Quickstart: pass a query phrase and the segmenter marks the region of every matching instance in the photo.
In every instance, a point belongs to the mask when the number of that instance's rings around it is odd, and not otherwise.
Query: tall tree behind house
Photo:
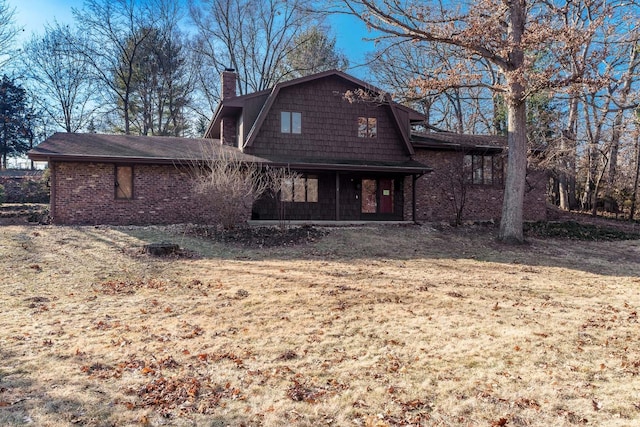
[[[178,32],[159,28],[149,29],[149,35],[141,46],[141,52],[134,64],[134,73],[132,81],[132,95],[130,116],[132,123],[132,132],[146,135],[183,136],[187,130],[188,124],[185,111],[189,104],[194,81],[185,46],[184,40]]]
[[[26,91],[15,81],[4,75],[0,83],[0,169],[7,169],[7,157],[24,154],[29,148],[29,141],[27,129],[26,106]]]
[[[86,45],[86,41],[81,33],[74,32],[67,26],[55,24],[45,28],[44,35],[33,35],[31,39],[24,44],[21,57],[23,73],[31,90],[39,95],[37,99],[39,106],[56,124],[67,132],[77,132],[87,127],[95,109],[95,100],[93,94],[95,84],[87,72],[88,63],[83,52]]]
[[[220,71],[230,67],[234,69],[238,76],[238,93],[241,95],[270,88],[284,79],[284,66],[287,56],[295,45],[294,41],[308,28],[316,22],[310,7],[312,1],[306,0],[209,0],[203,1],[189,0],[190,16],[198,32],[196,48],[200,58],[200,85],[213,111],[220,98],[217,81]]]
[[[10,7],[6,0],[0,0],[0,67],[2,67],[8,63],[14,56],[16,50],[14,44],[16,36],[20,30],[15,24],[14,17],[15,13],[15,9]]]
[[[148,2],[138,2],[131,0],[86,0],[83,9],[73,9],[74,16],[81,32],[86,35],[88,43],[81,52],[90,67],[92,77],[100,83],[105,110],[111,113],[116,113],[117,120],[114,120],[115,129],[127,134],[131,133],[132,118],[131,113],[135,80],[136,64],[142,52],[142,46],[154,27],[155,21],[154,15]]]
[[[558,19],[554,4],[547,3],[518,0],[506,2],[491,0],[472,1],[447,5],[435,2],[395,1],[343,0],[342,4],[349,11],[364,20],[372,28],[400,43],[422,42],[461,48],[467,53],[468,61],[461,64],[449,80],[433,79],[426,73],[415,83],[425,89],[441,87],[448,82],[453,86],[485,85],[503,94],[508,120],[509,157],[499,238],[504,241],[523,242],[523,208],[527,163],[527,127],[526,98],[533,93],[543,90],[558,90],[578,84],[597,83],[590,81],[589,71],[605,53],[595,48],[591,53],[591,68],[576,76],[564,67],[567,57],[597,33],[609,11],[609,5],[595,0],[589,12],[600,17],[584,26],[576,26]],[[489,62],[501,76],[500,81],[491,86],[482,75],[475,74],[473,64],[479,59]],[[554,62],[538,68],[540,53],[551,51],[556,55]]]
[[[291,79],[313,74],[333,69],[344,70],[348,67],[349,62],[346,56],[336,50],[336,39],[330,37],[328,29],[317,25],[310,27],[297,36],[291,41],[291,45],[285,58],[281,71],[284,79]]]

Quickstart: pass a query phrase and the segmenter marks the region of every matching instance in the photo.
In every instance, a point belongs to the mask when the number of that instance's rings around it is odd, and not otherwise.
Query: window
[[[133,166],[115,166],[115,195],[116,199],[133,199]]]
[[[358,137],[363,138],[377,138],[377,118],[358,117]]]
[[[283,111],[281,114],[281,133],[286,133],[301,134],[301,112],[287,112]]]
[[[463,166],[465,177],[465,182],[478,185],[501,185],[503,182],[503,164],[502,157],[498,155],[483,155],[469,154],[464,156],[464,161]]]
[[[283,181],[280,194],[280,200],[286,202],[301,202],[314,203],[318,202],[318,180],[317,176],[310,175],[308,176],[303,176],[292,179],[290,178]]]

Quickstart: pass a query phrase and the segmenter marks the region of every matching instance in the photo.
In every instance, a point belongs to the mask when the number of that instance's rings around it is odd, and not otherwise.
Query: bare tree
[[[8,4],[6,0],[0,0],[0,67],[5,65],[12,57],[15,50],[14,45],[15,38],[20,29],[15,25],[14,20],[15,8],[11,8]]]
[[[136,64],[142,52],[142,47],[154,28],[152,9],[148,4],[132,0],[86,0],[83,9],[73,9],[74,16],[82,33],[87,37],[88,44],[81,53],[90,65],[92,73],[106,91],[106,100],[112,111],[118,111],[122,119],[122,131],[126,134],[130,134],[132,120],[131,115],[136,69]]]
[[[381,41],[377,51],[370,55],[369,67],[376,81],[393,93],[395,99],[424,113],[430,126],[457,133],[481,133],[500,134],[500,128],[496,126],[493,112],[494,108],[491,90],[484,83],[465,86],[448,86],[437,88],[426,88],[412,83],[426,76],[434,80],[447,80],[459,70],[459,64],[469,60],[464,50],[454,46],[436,45],[422,42],[408,43],[387,42]],[[498,78],[495,70],[485,61],[477,61],[472,65],[476,68],[475,73],[486,74],[489,80]],[[496,86],[496,81],[488,86]]]
[[[286,213],[287,202],[284,201],[283,192],[287,185],[290,189],[293,183],[303,176],[299,173],[291,170],[287,167],[266,167],[266,179],[268,190],[270,194],[278,205],[278,219],[280,224],[280,228],[284,229],[286,226],[286,222],[287,218]]]
[[[197,50],[200,55],[202,88],[212,105],[218,102],[219,97],[213,88],[217,88],[217,82],[211,80],[211,76],[217,77],[220,71],[230,67],[236,70],[239,81],[238,89],[240,94],[263,90],[273,86],[284,78],[283,67],[286,57],[295,46],[294,40],[313,22],[308,0],[210,0],[199,2],[190,0],[190,15],[198,31]]]
[[[244,162],[231,152],[219,151],[213,147],[202,147],[208,158],[205,162],[191,162],[191,169],[194,183],[193,191],[202,202],[209,207],[211,220],[218,224],[224,229],[234,228],[250,219],[251,211],[254,202],[269,189],[268,179],[259,164]]]
[[[81,34],[74,33],[66,26],[55,24],[46,28],[43,36],[34,35],[23,47],[22,64],[26,78],[33,91],[37,91],[40,95],[38,99],[39,105],[57,125],[61,127],[67,132],[76,132],[88,124],[94,110],[92,81],[87,74],[87,63],[82,52],[86,45]]]
[[[501,1],[493,0],[484,0],[447,5],[440,2],[343,0],[344,7],[353,14],[360,17],[373,29],[388,37],[409,43],[424,42],[458,47],[466,51],[470,61],[481,58],[491,63],[502,76],[501,84],[491,88],[503,94],[508,120],[508,136],[509,154],[503,207],[499,235],[499,240],[511,242],[523,242],[523,208],[526,180],[527,158],[526,97],[539,90],[561,88],[578,81],[576,76],[566,74],[561,57],[554,63],[540,67],[540,53],[552,50],[558,53],[571,52],[584,43],[603,24],[600,19],[584,29],[565,24],[554,17],[553,4],[538,1],[535,7],[526,0]],[[483,77],[474,75],[472,67],[465,67],[466,62],[458,68],[458,72],[447,81],[430,79],[427,74],[417,83],[426,89],[440,87],[444,84],[456,86],[481,82]],[[606,15],[609,6],[595,1],[592,10],[602,16]],[[579,83],[585,83],[585,78],[580,75]]]

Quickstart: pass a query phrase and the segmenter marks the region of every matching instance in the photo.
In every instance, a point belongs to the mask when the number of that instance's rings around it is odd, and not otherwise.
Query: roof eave
[[[108,156],[82,155],[72,155],[50,154],[28,152],[29,159],[36,161],[57,162],[55,161],[92,163],[93,162],[97,163],[142,164],[190,164],[196,162],[201,162],[207,160],[202,158],[185,158],[181,159],[173,158],[146,157]]]
[[[434,170],[426,166],[397,166],[375,165],[338,164],[332,163],[314,163],[296,162],[272,161],[268,166],[277,167],[285,167],[297,170],[322,171],[334,171],[357,172],[380,172],[393,173],[416,174],[425,174]]]

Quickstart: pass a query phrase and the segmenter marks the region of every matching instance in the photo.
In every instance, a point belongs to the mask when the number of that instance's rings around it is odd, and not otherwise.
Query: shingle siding
[[[268,158],[283,157],[305,159],[376,161],[398,162],[409,160],[409,154],[402,140],[388,105],[382,105],[372,102],[359,102],[351,103],[344,99],[345,91],[357,89],[340,78],[328,77],[298,85],[282,88],[270,109],[252,145],[244,149],[247,153]],[[302,134],[280,133],[280,115],[281,111],[302,112]],[[358,138],[358,117],[375,117],[377,121],[377,138]]]

